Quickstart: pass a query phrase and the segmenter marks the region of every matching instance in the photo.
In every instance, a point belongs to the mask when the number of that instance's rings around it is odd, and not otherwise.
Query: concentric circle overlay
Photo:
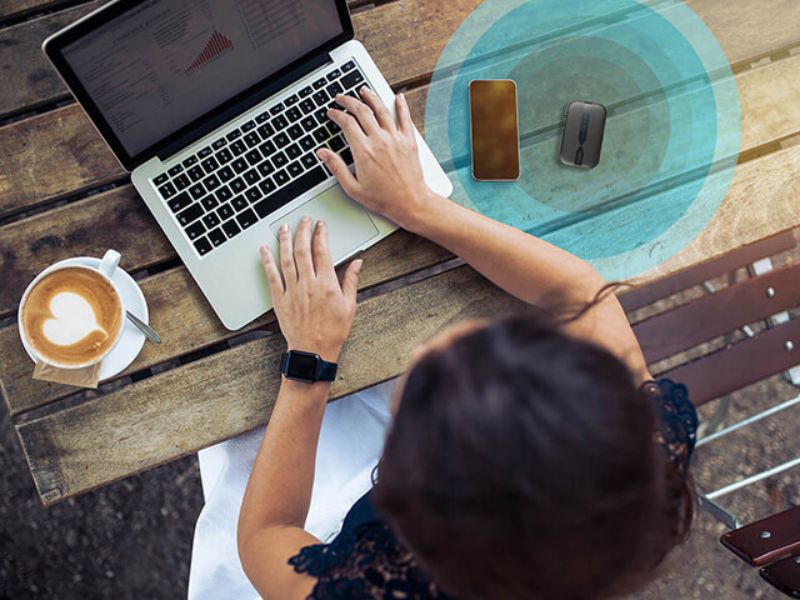
[[[677,253],[698,235],[718,209],[731,183],[740,147],[741,123],[738,90],[727,59],[715,38],[697,15],[680,0],[486,0],[473,11],[451,38],[440,57],[429,89],[425,117],[425,138],[454,181],[454,199],[486,215],[535,234],[586,259],[611,280],[632,278]],[[475,182],[471,173],[468,84],[475,79],[507,79],[517,82],[520,129],[521,178],[515,182]],[[609,109],[601,162],[594,170],[570,168],[558,163],[564,111],[573,99],[601,103]]]

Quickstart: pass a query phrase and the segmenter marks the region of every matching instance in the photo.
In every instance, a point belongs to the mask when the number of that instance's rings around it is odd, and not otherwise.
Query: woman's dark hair
[[[450,345],[428,351],[407,374],[397,414],[384,449],[374,494],[375,504],[432,578],[445,591],[461,599],[542,599],[599,598],[630,592],[651,577],[668,552],[687,535],[692,513],[692,497],[684,474],[673,467],[665,450],[656,443],[657,419],[654,403],[636,386],[627,367],[607,350],[564,334],[554,322],[527,316],[501,319],[459,336]]]

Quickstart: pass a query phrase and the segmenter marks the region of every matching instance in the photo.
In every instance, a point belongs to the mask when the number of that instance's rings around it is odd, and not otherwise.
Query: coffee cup
[[[20,302],[18,314],[18,325],[23,344],[36,361],[61,369],[81,369],[99,363],[112,351],[122,337],[125,321],[125,310],[120,291],[112,279],[121,258],[117,251],[108,249],[96,269],[92,266],[57,263],[42,271],[27,287]]]

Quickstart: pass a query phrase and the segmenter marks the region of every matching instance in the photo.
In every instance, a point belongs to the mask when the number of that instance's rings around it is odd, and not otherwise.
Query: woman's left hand
[[[363,260],[356,260],[350,263],[340,284],[334,269],[328,245],[327,229],[323,221],[318,222],[313,232],[311,217],[304,217],[299,224],[293,243],[289,226],[282,225],[279,232],[280,267],[267,246],[261,246],[262,263],[271,290],[274,308],[281,330],[287,341],[289,349],[316,353],[325,361],[336,362],[350,331],[355,314],[359,275]]]

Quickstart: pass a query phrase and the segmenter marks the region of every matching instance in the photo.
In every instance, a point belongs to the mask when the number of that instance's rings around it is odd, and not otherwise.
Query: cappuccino
[[[20,309],[23,334],[32,348],[44,361],[58,366],[75,367],[90,364],[104,357],[116,343],[123,326],[121,301],[114,286],[99,272],[87,267],[66,267],[47,274],[33,286]]]

